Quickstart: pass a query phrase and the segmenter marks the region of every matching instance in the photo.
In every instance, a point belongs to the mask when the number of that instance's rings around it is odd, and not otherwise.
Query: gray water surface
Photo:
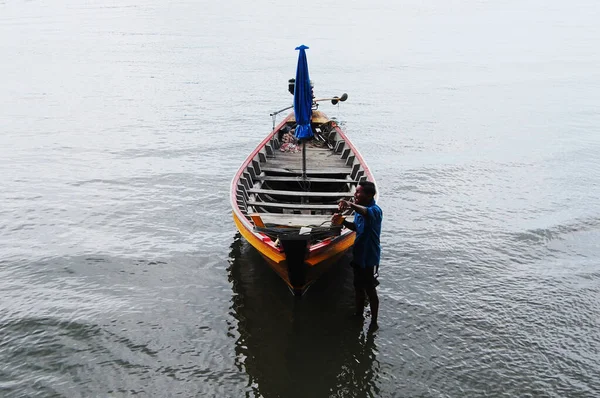
[[[600,67],[600,6],[594,1],[502,1],[309,2],[106,1],[0,1],[0,320],[0,397],[172,396],[267,397],[594,397],[600,395]],[[304,44],[317,97],[350,94],[341,106],[322,105],[321,110],[338,119],[377,177],[384,216],[380,330],[369,336],[364,325],[348,317],[352,309],[352,278],[346,257],[301,300],[295,300],[254,249],[237,234],[231,216],[228,193],[230,181],[243,159],[271,129],[270,113],[291,104],[286,81],[294,76],[299,44]]]

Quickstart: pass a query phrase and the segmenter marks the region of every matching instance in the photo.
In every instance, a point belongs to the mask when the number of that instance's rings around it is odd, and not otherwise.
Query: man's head
[[[376,193],[375,183],[368,181],[361,181],[358,185],[354,197],[355,203],[363,206],[368,205],[374,197]]]

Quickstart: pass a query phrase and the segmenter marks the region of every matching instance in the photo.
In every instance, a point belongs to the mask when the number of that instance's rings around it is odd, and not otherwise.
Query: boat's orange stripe
[[[264,242],[255,235],[252,231],[248,230],[244,224],[240,220],[234,210],[233,215],[234,221],[238,229],[244,238],[254,247],[258,250],[260,254],[271,259],[274,263],[279,263],[285,260],[285,256],[282,252],[277,251],[270,245]]]
[[[310,266],[315,266],[349,249],[353,245],[355,237],[355,233],[349,234],[342,240],[331,245],[308,257],[305,262]]]

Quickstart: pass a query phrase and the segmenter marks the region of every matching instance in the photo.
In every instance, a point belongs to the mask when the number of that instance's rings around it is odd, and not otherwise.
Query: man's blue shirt
[[[379,265],[381,249],[380,242],[381,227],[383,215],[381,208],[376,203],[373,199],[366,207],[368,215],[364,216],[355,211],[354,222],[356,230],[356,236],[353,249],[353,261],[362,268],[375,266]]]

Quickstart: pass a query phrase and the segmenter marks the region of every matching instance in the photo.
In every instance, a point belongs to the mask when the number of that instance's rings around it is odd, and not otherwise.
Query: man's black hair
[[[376,194],[376,188],[374,183],[369,181],[362,181],[358,184],[363,188],[363,192],[371,196],[375,196]]]

